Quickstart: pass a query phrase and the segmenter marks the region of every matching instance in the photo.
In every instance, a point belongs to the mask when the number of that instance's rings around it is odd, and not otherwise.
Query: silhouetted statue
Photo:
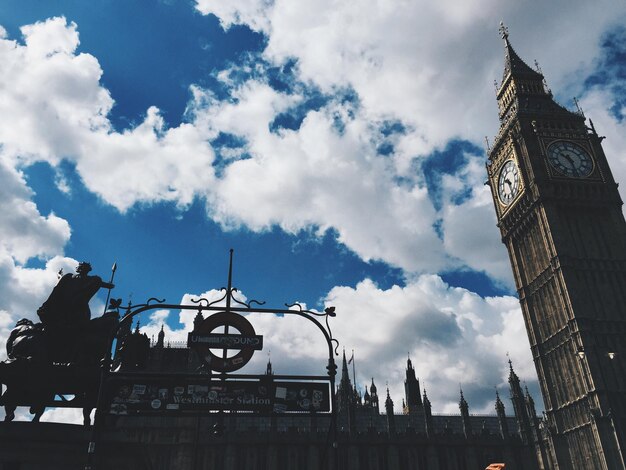
[[[75,395],[74,401],[84,409],[85,423],[89,421],[89,413],[95,404],[98,389],[100,361],[111,347],[111,342],[120,320],[117,311],[110,311],[99,317],[91,319],[89,301],[100,288],[114,288],[113,284],[102,281],[100,277],[87,275],[92,270],[89,263],[81,262],[76,269],[76,274],[67,274],[61,278],[46,301],[37,311],[42,323],[35,323],[27,319],[20,319],[8,338],[6,346],[9,360],[0,362],[0,382],[6,385],[1,401],[6,410],[5,421],[13,420],[16,406],[27,405],[36,416],[32,420],[37,421],[45,409],[54,399],[55,395]]]
[[[67,274],[62,277],[54,288],[48,299],[42,305],[37,312],[45,328],[51,325],[58,326],[81,327],[89,321],[91,317],[89,302],[101,287],[112,289],[114,285],[103,281],[100,277],[87,275],[92,269],[90,264],[86,262],[81,262],[76,269],[76,275]]]
[[[7,341],[6,346],[8,358],[12,360],[19,358],[24,358],[30,360],[35,360],[44,358],[46,354],[45,344],[42,340],[43,329],[41,324],[35,324],[30,320],[26,319],[20,319],[17,323],[15,327],[11,332]]]

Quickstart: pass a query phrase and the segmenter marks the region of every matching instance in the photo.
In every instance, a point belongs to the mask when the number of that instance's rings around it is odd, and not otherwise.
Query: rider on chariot
[[[67,274],[62,277],[54,288],[48,299],[44,302],[37,312],[44,326],[83,326],[90,320],[91,316],[89,301],[97,292],[101,288],[113,289],[114,285],[104,281],[98,276],[91,276],[87,274],[93,269],[89,262],[80,262],[76,269],[76,274]]]

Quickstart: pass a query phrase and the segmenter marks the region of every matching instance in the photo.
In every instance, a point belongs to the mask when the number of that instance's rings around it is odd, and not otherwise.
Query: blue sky
[[[508,352],[520,376],[536,394],[537,385],[506,252],[501,244],[484,169],[484,136],[497,134],[498,124],[493,82],[502,77],[503,49],[497,30],[501,18],[508,24],[514,49],[530,64],[537,59],[557,100],[568,107],[574,95],[605,139],[604,147],[618,181],[626,181],[624,55],[626,8],[613,2],[573,5],[567,2],[503,4],[494,0],[431,3],[414,0],[400,10],[391,2],[371,3],[251,1],[169,1],[155,2],[4,1],[0,6],[0,121],[0,171],[2,215],[0,219],[0,335],[4,339],[17,319],[31,317],[50,291],[60,268],[71,270],[78,260],[90,260],[96,273],[107,279],[114,260],[119,264],[113,296],[139,302],[155,295],[176,304],[225,285],[229,248],[235,248],[235,284],[245,295],[278,307],[297,300],[312,308],[336,305],[335,333],[344,347],[357,353],[360,385],[375,377],[380,385],[388,382],[396,403],[400,403],[403,369],[409,351],[421,381],[433,394],[435,411],[455,412],[460,382],[474,412],[492,412],[495,387],[505,387]],[[315,339],[288,320],[254,320],[256,329],[265,328],[278,372],[316,369],[319,356]],[[171,339],[183,339],[190,318],[173,311],[142,318],[147,333],[155,334],[163,322]],[[262,353],[249,367],[263,367]]]

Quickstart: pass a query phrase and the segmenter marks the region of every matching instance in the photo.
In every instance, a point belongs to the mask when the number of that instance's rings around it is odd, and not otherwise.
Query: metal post
[[[101,409],[103,400],[106,381],[111,362],[111,355],[110,351],[112,346],[112,340],[107,353],[101,364],[101,371],[95,410],[95,416],[90,435],[90,440],[88,446],[87,462],[84,468],[86,470],[93,470],[96,466],[95,456],[96,452],[96,445],[99,437],[99,432],[103,418]]]
[[[332,356],[332,346],[331,349],[329,359],[329,363],[327,368],[330,381],[331,391],[331,404],[332,408],[331,417],[331,441],[333,466],[335,470],[339,469],[338,451],[337,414],[337,405],[335,385],[335,380],[337,367]]]

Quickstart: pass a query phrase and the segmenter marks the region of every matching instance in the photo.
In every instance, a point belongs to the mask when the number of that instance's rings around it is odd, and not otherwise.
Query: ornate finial
[[[489,141],[488,136],[485,136],[484,138],[485,140],[487,152],[489,153],[491,150]]]
[[[494,79],[493,83],[496,95],[497,95],[499,91],[499,87],[498,83],[496,79]]]
[[[140,329],[139,331],[140,324],[140,320],[138,319],[136,324],[135,333],[139,333]]]
[[[535,68],[537,72],[543,75],[542,70],[537,60],[535,58],[534,62]]]
[[[575,97],[574,96],[573,101],[577,109],[578,114],[582,116],[583,117],[585,117],[584,113],[581,107],[580,106],[578,99]]]
[[[508,29],[505,25],[503,21],[501,21],[500,24],[499,31],[502,38],[503,39],[508,42],[508,38],[509,34]]]

